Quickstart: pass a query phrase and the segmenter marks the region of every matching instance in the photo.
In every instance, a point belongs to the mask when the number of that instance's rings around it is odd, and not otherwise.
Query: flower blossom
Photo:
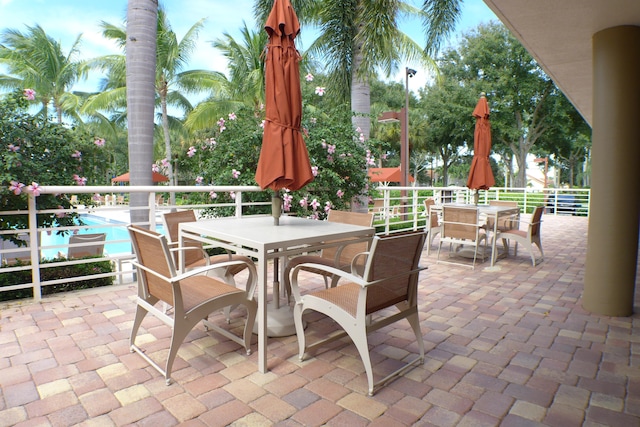
[[[329,201],[325,202],[325,204],[324,210],[327,214],[331,209],[331,203],[332,202]]]
[[[359,141],[361,142],[365,142],[365,137],[363,133],[360,133],[359,137]]]
[[[164,167],[169,167],[170,165],[169,161],[167,161],[169,160],[165,158],[161,160],[161,165]]]
[[[235,113],[233,112],[229,113],[228,116],[229,120],[236,120],[237,117]]]
[[[32,184],[28,186],[27,186],[26,190],[34,196],[37,197],[40,195],[41,191],[39,184],[35,182],[32,182]]]
[[[158,165],[154,163],[151,168],[153,173],[154,172],[159,173],[160,171],[160,169]]]
[[[57,218],[63,218],[67,216],[67,213],[65,212],[57,212],[56,215]],[[60,210],[64,209],[64,207],[60,205],[58,205],[58,209]]]
[[[262,120],[259,126],[264,129],[266,120]]]
[[[318,174],[319,170],[318,166],[312,166],[311,168],[312,174],[315,178]]]
[[[231,199],[234,200],[236,199],[236,195],[235,191],[231,191],[230,194]]]
[[[22,188],[25,187],[25,184],[14,181],[10,181],[9,191],[13,192],[16,195],[20,195],[22,191]]]
[[[312,124],[316,124],[317,122],[317,118],[313,117],[312,118],[311,116],[310,121]]]
[[[210,199],[216,199],[218,197],[216,192],[214,191],[210,191],[209,194]]]
[[[23,93],[27,100],[31,100],[29,101],[35,100],[35,98],[36,92],[32,89],[26,88],[28,89],[24,89]]]
[[[317,95],[322,96],[324,95],[325,91],[325,87],[316,87],[315,92]]]
[[[314,211],[319,207],[320,203],[315,197],[310,204]]]
[[[226,129],[225,124],[226,123],[224,119],[225,118],[220,118],[217,122],[218,127],[219,125],[219,131],[222,132]]]
[[[9,151],[14,152],[16,152],[20,150],[20,146],[15,146],[14,144],[10,144],[7,146]]]
[[[201,176],[197,176],[197,178],[195,180],[196,184],[198,185],[202,183],[204,178]]]
[[[337,197],[342,198],[344,196],[344,192],[343,191],[339,189],[336,193]]]
[[[240,171],[235,170],[237,169],[232,169],[232,175],[234,179],[237,179],[239,177],[240,173]]]
[[[196,149],[194,146],[191,146],[188,151],[187,154],[188,157],[193,157],[195,154],[197,150]]]
[[[205,140],[205,144],[209,146],[211,148],[216,146],[217,142],[214,138],[209,138]]]
[[[308,205],[308,199],[309,198],[305,197],[299,201],[301,207],[306,208]]]
[[[331,154],[335,153],[336,147],[336,145],[329,145],[331,144],[327,145],[327,151],[330,155]]]
[[[106,142],[105,139],[101,138],[97,138],[94,142],[95,145],[99,147],[104,147]]]
[[[86,177],[80,177],[79,175],[75,174],[74,173],[73,178],[74,180],[78,186],[82,186],[86,185],[87,179]]]
[[[286,212],[290,211],[292,204],[293,196],[289,194],[288,193],[283,194],[282,199],[283,197],[283,208],[285,212]]]
[[[311,73],[308,73],[305,77],[306,81],[309,82],[313,81],[314,77]]]
[[[72,154],[71,155],[72,158],[78,158],[76,159],[81,160],[82,153],[79,151],[77,150]]]

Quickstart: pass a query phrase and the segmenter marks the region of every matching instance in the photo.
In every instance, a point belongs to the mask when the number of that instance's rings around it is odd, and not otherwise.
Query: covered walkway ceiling
[[[640,0],[483,0],[520,41],[580,112],[585,119],[592,125],[593,101],[592,36],[599,31],[616,26],[627,25],[640,26]]]

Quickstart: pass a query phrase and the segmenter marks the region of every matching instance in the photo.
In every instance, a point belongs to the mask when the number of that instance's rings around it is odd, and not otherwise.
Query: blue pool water
[[[127,224],[119,221],[105,219],[105,218],[92,215],[81,215],[84,225],[78,228],[78,234],[106,233],[106,237],[105,252],[111,255],[131,253],[130,237],[126,228]],[[43,246],[42,255],[45,258],[53,258],[57,256],[59,251],[66,255],[67,248],[60,245],[67,245],[71,232],[64,235],[60,235],[43,233],[41,245]],[[160,233],[164,232],[162,226],[157,226],[156,230]]]

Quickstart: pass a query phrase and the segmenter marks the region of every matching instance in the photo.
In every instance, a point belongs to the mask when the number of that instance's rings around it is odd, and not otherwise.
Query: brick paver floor
[[[133,425],[158,426],[186,425],[191,426],[320,426],[433,426],[640,426],[640,313],[640,298],[636,297],[636,314],[622,319],[590,314],[581,307],[586,246],[587,218],[546,216],[542,231],[545,261],[533,268],[526,252],[499,261],[493,269],[481,262],[475,270],[436,263],[436,249],[421,262],[430,268],[421,275],[419,290],[420,320],[427,350],[425,363],[388,385],[373,397],[367,397],[365,372],[353,345],[345,338],[305,361],[298,362],[296,337],[269,338],[269,374],[258,373],[255,353],[248,357],[238,346],[200,326],[192,331],[178,353],[171,386],[139,356],[129,352],[128,340],[133,318],[135,287],[131,284],[48,297],[38,303],[26,301],[0,305],[0,426],[110,426]],[[370,344],[375,374],[381,374],[416,348],[405,320],[372,334]],[[170,333],[167,327],[148,317],[141,332],[150,353],[165,356]],[[332,328],[329,320],[310,315],[309,334]],[[321,282],[312,278],[312,286],[321,286]],[[222,314],[213,319],[223,322]]]

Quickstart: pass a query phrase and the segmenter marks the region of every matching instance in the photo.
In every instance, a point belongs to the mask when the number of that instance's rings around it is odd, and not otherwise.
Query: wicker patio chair
[[[354,267],[360,257],[366,260],[363,276],[346,272],[337,268],[321,264],[299,264],[291,272],[292,291],[295,299],[294,318],[299,346],[299,356],[302,361],[307,351],[348,335],[355,345],[365,367],[369,395],[373,395],[378,389],[416,365],[424,362],[424,345],[417,310],[417,288],[419,272],[423,269],[418,266],[426,235],[423,231],[381,237],[376,235],[373,239],[370,251],[359,254],[353,260]],[[404,318],[407,319],[415,335],[419,353],[417,357],[375,383],[370,355],[367,334]],[[303,316],[306,310],[315,310],[333,319],[344,330],[306,346]],[[308,268],[319,269],[336,276],[340,279],[335,287],[304,294],[300,293],[299,272]],[[307,330],[314,329],[310,322]],[[387,310],[396,307],[393,311]]]

